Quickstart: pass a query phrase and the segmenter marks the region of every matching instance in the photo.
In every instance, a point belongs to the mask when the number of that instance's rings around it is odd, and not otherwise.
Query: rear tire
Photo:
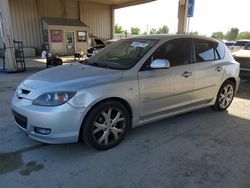
[[[229,107],[233,100],[235,92],[235,86],[234,82],[230,80],[226,80],[222,85],[217,95],[216,101],[213,107],[214,110],[219,111],[223,111],[227,109]]]
[[[106,150],[114,147],[120,143],[123,139],[127,131],[130,126],[131,121],[130,120],[130,116],[125,106],[120,103],[116,101],[106,101],[99,104],[92,109],[86,118],[82,130],[82,134],[84,142],[88,145],[98,150]]]

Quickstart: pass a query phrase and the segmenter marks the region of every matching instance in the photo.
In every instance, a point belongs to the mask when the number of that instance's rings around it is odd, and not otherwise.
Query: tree
[[[151,34],[156,34],[157,32],[158,31],[154,28],[151,28],[150,33]]]
[[[140,29],[136,27],[131,27],[131,34],[134,35],[139,35],[140,33]]]
[[[250,39],[250,32],[247,31],[239,33],[238,38],[239,39]]]
[[[115,26],[115,33],[118,34],[122,34],[124,32],[122,26],[119,26],[117,23]]]
[[[238,36],[239,30],[238,28],[231,28],[229,32],[228,30],[227,37],[227,38],[229,41],[233,41],[236,40]]]
[[[200,34],[196,31],[192,31],[188,33],[190,34],[188,35],[197,36]]]
[[[169,29],[168,26],[164,25],[162,27],[158,29],[157,34],[168,34],[169,33]]]
[[[220,40],[224,39],[224,35],[223,32],[213,32],[211,38],[217,39]]]

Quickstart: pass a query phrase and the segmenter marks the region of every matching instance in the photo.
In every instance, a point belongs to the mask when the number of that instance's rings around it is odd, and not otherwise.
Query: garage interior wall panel
[[[89,32],[94,34],[94,36],[95,36],[108,39],[111,38],[112,32],[111,24],[112,20],[112,8],[110,5],[91,3],[89,3],[84,0],[81,0],[81,16],[80,14],[81,21],[82,21],[87,25],[89,26]]]
[[[71,19],[79,19],[78,1],[74,0],[64,0],[65,6],[65,17]]]
[[[36,48],[40,50],[43,43],[42,26],[42,17],[61,17],[73,19],[77,19],[80,17],[81,21],[89,26],[89,32],[94,34],[95,36],[108,39],[111,38],[112,32],[112,8],[110,5],[93,3],[86,2],[86,0],[80,0],[80,13],[79,15],[78,0],[9,0],[11,13],[11,17],[13,26],[14,38],[16,40],[23,41],[24,47]]]
[[[40,17],[62,17],[63,15],[63,5],[61,0],[35,0],[37,3],[39,11]]]
[[[14,34],[14,39],[19,41],[23,41],[24,46],[27,47],[40,47],[42,42],[41,33],[41,24],[40,20],[38,16],[36,0],[9,0],[12,23],[13,30]]]

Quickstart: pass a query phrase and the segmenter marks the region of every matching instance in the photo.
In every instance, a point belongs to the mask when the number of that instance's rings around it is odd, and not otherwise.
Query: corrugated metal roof
[[[79,20],[75,19],[58,18],[52,17],[44,17],[43,20],[49,25],[54,25],[69,26],[75,26],[88,27],[87,25]]]

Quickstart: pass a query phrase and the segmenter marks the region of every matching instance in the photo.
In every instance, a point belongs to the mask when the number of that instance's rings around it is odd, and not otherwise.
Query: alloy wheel
[[[221,108],[227,108],[231,103],[233,99],[234,95],[234,89],[232,85],[230,84],[226,84],[228,85],[225,85],[221,92],[219,96],[219,104]]]
[[[122,136],[125,130],[125,127],[126,123],[124,115],[122,111],[118,109],[110,107],[102,111],[97,117],[93,123],[92,130],[92,135],[94,139],[98,144],[107,146],[112,144],[118,141]]]

